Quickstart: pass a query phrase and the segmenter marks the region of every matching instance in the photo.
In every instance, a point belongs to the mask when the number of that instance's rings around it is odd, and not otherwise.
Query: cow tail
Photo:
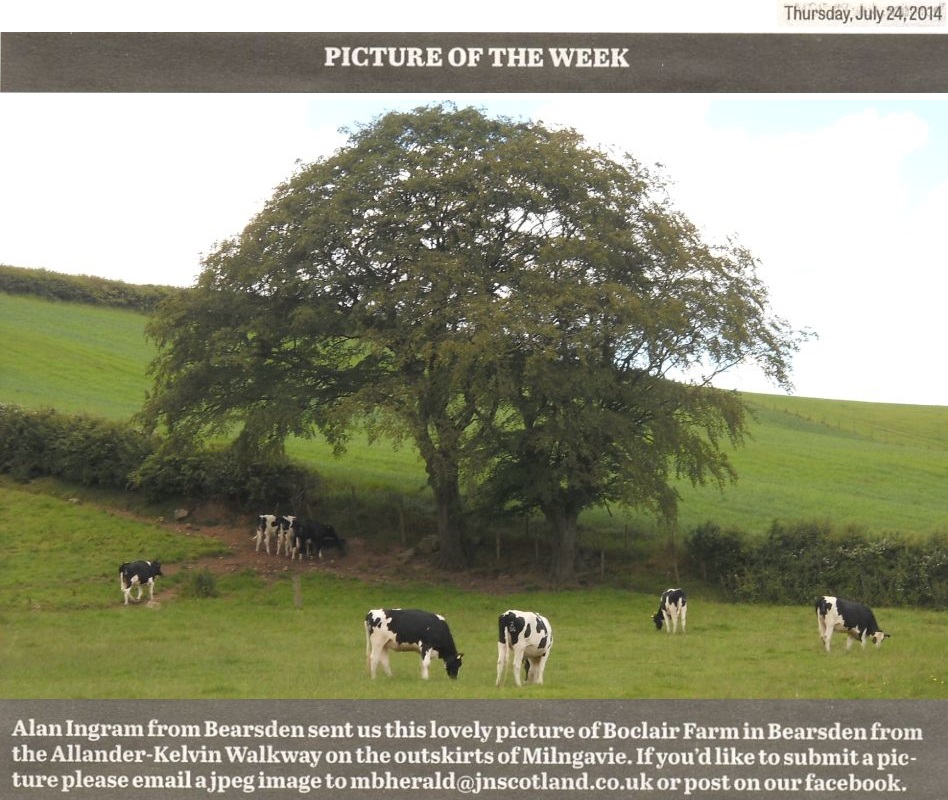
[[[498,619],[498,642],[501,644],[508,644],[510,641],[510,636],[508,630],[508,625],[510,624],[510,620],[507,614],[502,614]]]

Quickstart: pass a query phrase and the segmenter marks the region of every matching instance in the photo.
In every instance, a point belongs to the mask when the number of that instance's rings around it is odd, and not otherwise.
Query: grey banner
[[[4,742],[0,748],[0,796],[8,800],[160,798],[166,800],[255,795],[268,798],[460,797],[555,799],[593,795],[606,798],[886,798],[942,800],[947,782],[945,702],[911,701],[63,701],[0,701]]]
[[[10,32],[0,35],[0,90],[12,92],[615,92],[948,92],[948,36],[933,34],[867,34],[507,33],[72,33]]]

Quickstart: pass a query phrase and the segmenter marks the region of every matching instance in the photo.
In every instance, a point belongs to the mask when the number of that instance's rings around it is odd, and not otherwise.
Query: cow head
[[[885,633],[881,631],[876,631],[871,637],[872,640],[877,647],[880,646],[883,641],[891,636],[889,633]]]
[[[651,617],[656,627],[656,629],[660,631],[662,629],[663,625],[664,618],[662,613],[658,612]]]
[[[452,679],[457,679],[459,671],[462,665],[463,653],[458,653],[457,656],[449,659],[445,659],[445,665],[448,676]]]

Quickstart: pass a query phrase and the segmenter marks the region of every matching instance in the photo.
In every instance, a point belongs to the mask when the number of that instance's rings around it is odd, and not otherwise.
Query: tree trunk
[[[568,586],[577,583],[576,561],[578,546],[578,513],[564,507],[549,507],[543,509],[545,516],[553,531],[552,540],[553,546],[552,551],[551,578],[556,586]]]
[[[465,521],[460,486],[460,469],[458,461],[458,430],[446,412],[441,416],[423,416],[416,431],[415,440],[424,463],[436,505],[439,546],[437,561],[442,568],[457,570],[466,568],[468,564],[465,536]]]
[[[448,569],[462,569],[468,566],[468,559],[465,543],[465,523],[458,476],[456,470],[442,470],[435,476],[429,468],[429,482],[432,488],[436,504],[439,545],[437,560],[439,566]]]

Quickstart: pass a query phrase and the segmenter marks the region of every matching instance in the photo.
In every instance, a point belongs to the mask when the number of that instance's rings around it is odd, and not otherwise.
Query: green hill
[[[682,486],[681,528],[687,530],[707,520],[749,531],[765,530],[773,520],[818,519],[879,532],[896,531],[923,535],[948,528],[948,407],[893,405],[765,395],[747,395],[755,414],[750,440],[733,455],[740,481],[722,493],[715,488]],[[154,349],[143,337],[146,316],[135,312],[0,293],[0,401],[30,408],[47,407],[125,420],[137,411],[150,385],[146,370]],[[325,477],[363,489],[424,494],[425,472],[411,450],[366,445],[353,447],[343,460],[333,459],[329,448],[317,441],[295,441],[288,447],[292,456],[317,468]],[[625,527],[651,528],[650,520],[613,509],[588,515],[584,522],[593,541],[597,531],[612,533]]]

